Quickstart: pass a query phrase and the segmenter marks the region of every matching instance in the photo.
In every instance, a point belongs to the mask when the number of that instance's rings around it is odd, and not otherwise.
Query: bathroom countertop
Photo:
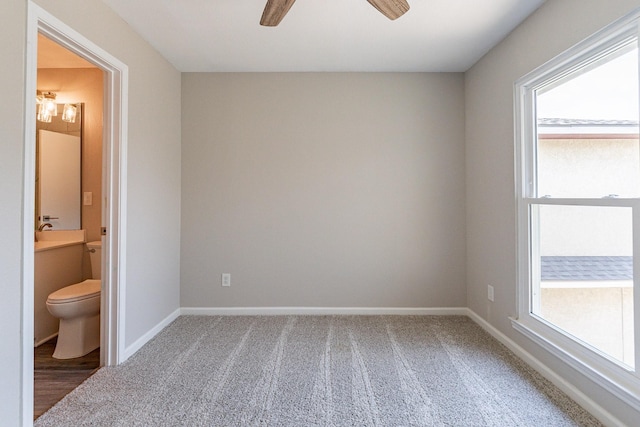
[[[47,230],[45,231],[36,231],[35,234],[34,251],[37,252],[81,244],[86,243],[86,234],[85,230]]]
[[[39,252],[53,249],[58,248],[70,246],[84,244],[84,240],[73,240],[69,241],[40,241],[34,242],[34,251]]]

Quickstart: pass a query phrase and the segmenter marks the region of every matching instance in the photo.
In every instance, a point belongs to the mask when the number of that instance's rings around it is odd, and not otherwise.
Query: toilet
[[[92,278],[79,283],[64,287],[50,294],[46,302],[46,306],[50,314],[59,319],[59,329],[57,342],[53,357],[57,359],[69,359],[84,356],[100,346],[100,312],[101,282],[100,278],[101,270],[101,241],[94,241],[86,244],[90,254]]]

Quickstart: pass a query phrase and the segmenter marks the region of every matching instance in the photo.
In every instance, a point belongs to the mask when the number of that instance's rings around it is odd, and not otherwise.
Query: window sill
[[[568,365],[636,410],[640,411],[640,380],[633,373],[593,352],[533,318],[521,319],[511,318],[512,327],[539,346]]]

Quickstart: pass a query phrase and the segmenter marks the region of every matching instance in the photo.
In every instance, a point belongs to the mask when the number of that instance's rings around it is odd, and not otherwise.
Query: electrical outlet
[[[488,285],[488,300],[494,302],[494,287],[490,285]]]
[[[231,274],[227,273],[223,273],[222,276],[222,286],[225,287],[230,287],[231,285]]]

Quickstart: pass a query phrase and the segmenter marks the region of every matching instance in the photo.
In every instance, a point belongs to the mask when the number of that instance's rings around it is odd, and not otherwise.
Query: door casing
[[[101,366],[114,366],[125,360],[125,314],[126,264],[126,210],[128,102],[128,66],[34,3],[28,1],[25,90],[23,210],[22,303],[22,358],[21,417],[23,426],[33,426],[33,395],[34,243],[33,214],[35,207],[35,121],[37,73],[37,35],[40,33],[95,65],[104,71],[103,148],[102,181],[102,223],[107,232],[102,238],[103,247],[102,253],[101,344]]]

